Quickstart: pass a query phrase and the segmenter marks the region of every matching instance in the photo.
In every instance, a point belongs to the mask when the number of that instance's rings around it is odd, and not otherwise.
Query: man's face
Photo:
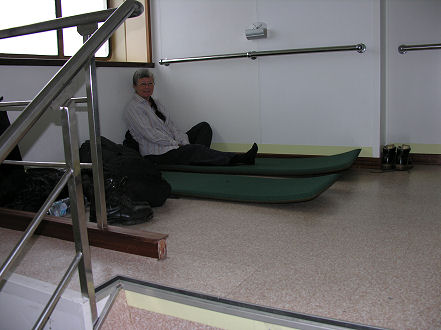
[[[154,87],[154,83],[153,78],[149,77],[150,78],[145,77],[147,78],[142,78],[138,80],[137,84],[133,87],[138,95],[147,100],[149,99],[149,98],[153,93]]]

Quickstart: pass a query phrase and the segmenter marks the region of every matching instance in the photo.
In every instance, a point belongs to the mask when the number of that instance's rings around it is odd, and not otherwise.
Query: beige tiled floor
[[[155,217],[149,223],[131,226],[137,229],[168,233],[168,258],[162,261],[91,247],[95,285],[98,285],[118,275],[252,303],[354,322],[395,329],[441,329],[441,166],[417,166],[409,172],[397,172],[377,173],[371,170],[351,170],[345,173],[339,181],[315,200],[299,204],[271,205],[235,203],[190,199],[169,199],[163,207],[155,209]],[[74,254],[72,243],[44,237],[37,237],[15,272],[54,283],[61,277]],[[0,228],[0,255],[4,259],[20,237],[20,233]],[[78,281],[75,276],[69,288],[78,289]]]

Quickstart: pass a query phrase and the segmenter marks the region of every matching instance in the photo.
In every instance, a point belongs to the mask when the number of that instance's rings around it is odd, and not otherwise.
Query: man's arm
[[[178,142],[179,145],[184,145],[189,144],[189,142],[188,135],[177,128],[173,121],[171,119],[170,114],[166,111],[164,109],[162,105],[158,102],[156,102],[157,106],[158,106],[160,111],[165,114],[166,118],[165,124],[170,132],[172,133],[173,137],[174,140]]]
[[[177,146],[180,144],[174,138],[170,136],[158,126],[158,121],[153,111],[150,113],[146,111],[142,103],[130,103],[125,112],[125,118],[130,131],[137,139],[142,138],[150,143],[165,146]]]

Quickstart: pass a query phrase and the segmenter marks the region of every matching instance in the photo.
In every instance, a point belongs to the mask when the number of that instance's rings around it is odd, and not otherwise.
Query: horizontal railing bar
[[[49,106],[58,106],[61,104],[54,104],[54,100],[61,94],[63,90],[71,84],[76,79],[79,72],[90,60],[92,56],[123,22],[129,16],[141,5],[139,2],[132,0],[126,0],[83,45],[66,63],[19,116],[5,131],[0,137],[0,162],[2,162],[34,124],[42,115]],[[63,94],[67,101],[72,95]]]
[[[73,173],[71,169],[70,171],[66,171],[57,184],[51,192],[45,202],[36,215],[25,231],[20,241],[12,251],[2,266],[0,270],[0,281],[6,276],[7,272],[14,262],[22,252],[25,245],[33,234],[46,214],[48,210],[52,205],[65,186],[69,179]]]
[[[353,51],[361,53],[365,52],[366,48],[364,44],[358,44],[356,45],[337,46],[325,47],[308,48],[296,49],[281,50],[273,51],[264,51],[250,52],[254,55],[255,54],[257,56],[282,55],[293,54],[316,53],[325,52]]]
[[[326,52],[351,51],[356,51],[363,54],[366,50],[366,45],[362,44],[340,46],[320,47],[311,48],[291,49],[281,50],[259,51],[254,51],[238,53],[215,55],[210,55],[204,56],[183,58],[169,59],[161,59],[158,64],[164,65],[168,65],[173,63],[188,62],[200,61],[213,60],[223,59],[242,58],[246,57],[249,58],[254,59],[260,56],[280,55],[295,54]]]
[[[0,39],[2,39],[19,36],[54,30],[99,22],[105,21],[117,8],[111,8],[105,10],[65,17],[55,19],[23,26],[0,30]],[[137,7],[129,17],[137,17],[143,13],[144,9],[143,5],[137,5]]]
[[[428,50],[437,49],[441,49],[441,44],[421,44],[419,45],[400,45],[398,48],[398,50],[400,54],[404,54],[409,51]]]
[[[14,101],[0,102],[0,111],[20,111],[24,110],[21,108],[25,107],[31,103],[31,100],[28,100],[24,101]],[[87,97],[74,97],[70,99],[73,103],[80,104],[87,103]],[[12,109],[4,109],[2,108],[12,107]]]
[[[248,53],[233,53],[231,54],[215,55],[211,55],[195,57],[182,58],[170,59],[163,59],[159,60],[159,64],[162,65],[168,65],[173,63],[186,62],[200,61],[211,60],[225,59],[238,58],[248,57]]]
[[[83,256],[80,250],[75,256],[72,261],[63,277],[54,292],[33,328],[34,329],[43,329],[60,298],[67,285],[71,279],[72,276]]]
[[[65,162],[48,162],[28,161],[27,161],[5,160],[4,159],[3,164],[10,165],[16,165],[34,167],[40,167],[59,168],[66,168],[67,166]],[[92,168],[92,163],[80,163],[80,167],[89,169]]]
[[[87,103],[88,101],[87,97],[72,97],[71,100],[73,102],[79,104],[83,103]]]
[[[122,284],[117,284],[115,288],[114,288],[105,305],[102,311],[101,310],[101,314],[94,324],[93,329],[96,330],[100,329],[115,301],[118,295],[122,288]]]

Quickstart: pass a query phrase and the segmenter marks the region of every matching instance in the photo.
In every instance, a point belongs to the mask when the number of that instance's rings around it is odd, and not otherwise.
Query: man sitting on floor
[[[178,130],[171,120],[170,115],[157,105],[152,96],[154,89],[154,80],[152,74],[146,69],[140,69],[133,74],[133,86],[135,93],[125,109],[124,116],[128,129],[126,136],[126,141],[132,137],[138,144],[139,152],[146,158],[157,164],[204,165],[221,165],[254,164],[258,148],[255,142],[248,152],[240,154],[218,151],[210,149],[212,134],[211,126],[205,122],[200,123],[191,128],[188,132],[184,133]]]

